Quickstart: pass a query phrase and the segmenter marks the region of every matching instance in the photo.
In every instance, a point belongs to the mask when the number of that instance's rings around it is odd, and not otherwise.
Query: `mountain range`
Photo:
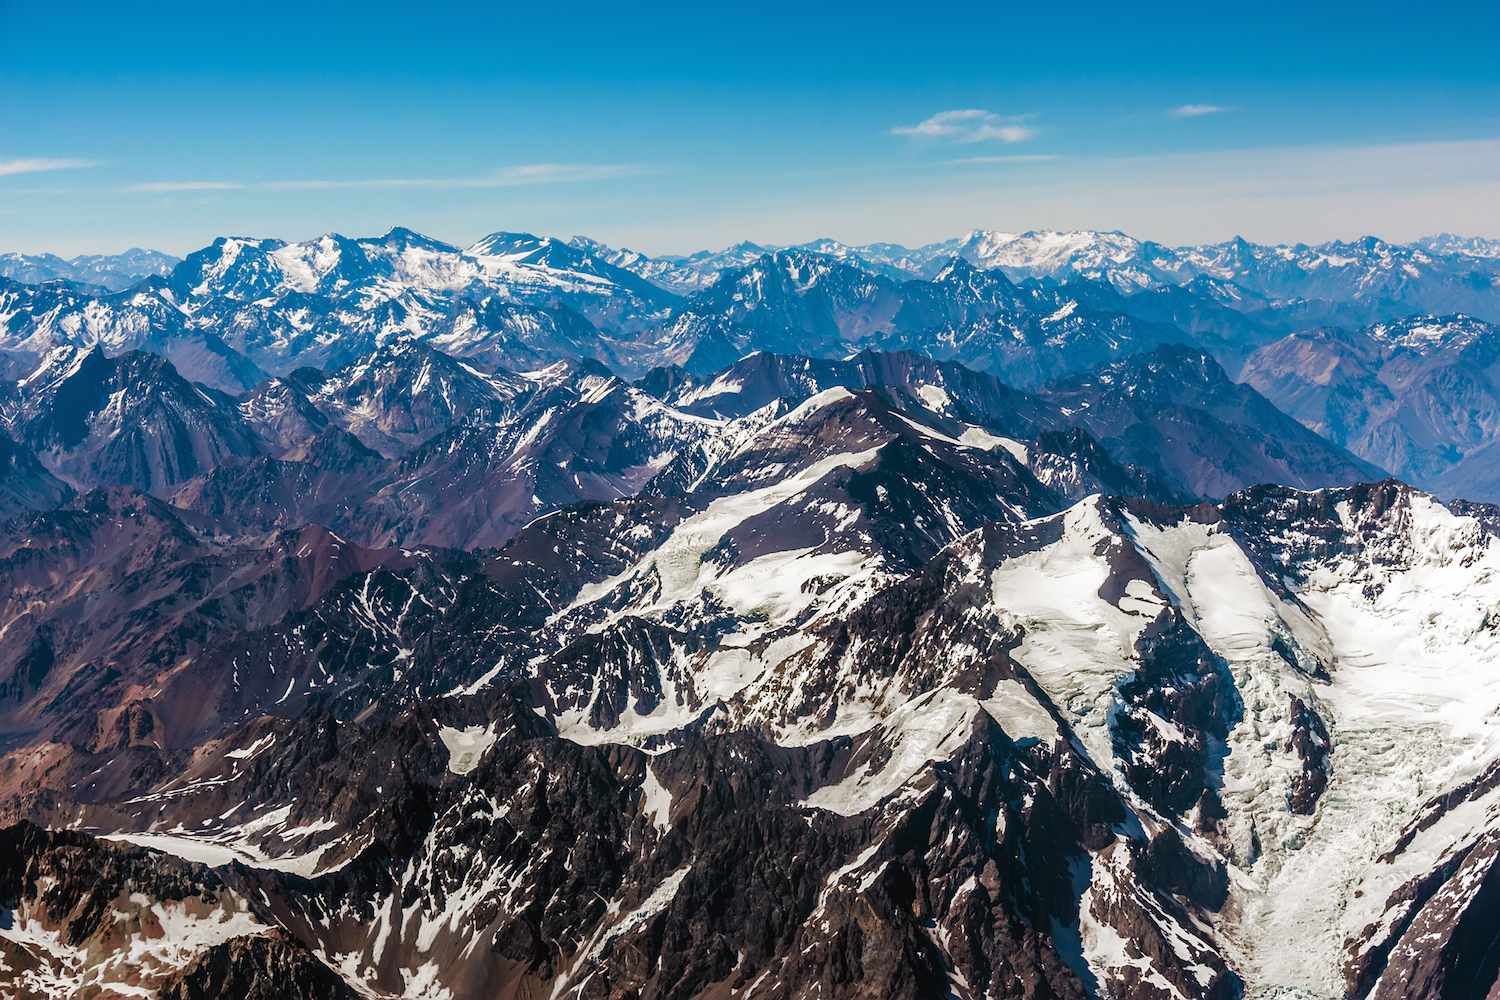
[[[834,243],[657,258],[596,243],[500,232],[462,250],[399,228],[377,238],[225,239],[114,288],[60,273],[0,281],[0,564],[0,993],[21,998],[887,998],[1459,998],[1500,990],[1500,632],[1500,466],[1494,438],[1500,255],[1482,239],[1168,248],[1112,233],[979,234],[922,248]]]
[[[713,370],[749,350],[908,348],[986,368],[1017,382],[1035,378],[1049,343],[1084,342],[1085,364],[1171,336],[1186,337],[1236,363],[1265,341],[1319,324],[1366,325],[1422,313],[1462,313],[1500,322],[1500,257],[1483,253],[1487,244],[1447,237],[1401,246],[1373,238],[1319,245],[1269,246],[1240,241],[1174,249],[1115,233],[979,233],[912,250],[885,243],[853,248],[827,239],[783,250],[747,244],[684,258],[654,258],[576,237],[570,242],[502,231],[461,249],[401,228],[382,236],[356,239],[332,234],[305,242],[223,237],[165,270],[162,260],[117,263],[141,280],[113,294],[67,282],[0,284],[0,351],[21,367],[61,344],[151,349],[174,358],[187,376],[233,392],[250,387],[265,374],[343,363],[393,339],[416,335],[449,354],[519,369],[586,354],[629,375],[666,362]]]
[[[1300,331],[1260,348],[1244,364],[1239,376],[1274,400],[1281,408],[1317,432],[1409,480],[1451,496],[1490,498],[1500,496],[1500,460],[1491,445],[1500,422],[1500,385],[1496,365],[1500,358],[1500,327],[1461,314],[1441,317],[1420,315],[1360,328],[1321,327]]]
[[[178,258],[158,251],[133,248],[118,254],[88,254],[65,259],[53,254],[30,255],[13,252],[0,253],[0,277],[30,284],[63,282],[110,291],[119,291],[151,276],[165,275],[179,262]]]

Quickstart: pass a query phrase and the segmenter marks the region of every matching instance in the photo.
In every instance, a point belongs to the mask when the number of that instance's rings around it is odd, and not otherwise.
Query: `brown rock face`
[[[1455,854],[1439,867],[1402,887],[1386,904],[1396,919],[1388,932],[1372,929],[1370,949],[1359,954],[1347,968],[1353,994],[1378,1000],[1438,1000],[1442,998],[1493,997],[1500,988],[1500,834],[1492,830],[1471,846]]]
[[[1329,762],[1333,749],[1327,730],[1321,718],[1301,698],[1290,696],[1289,721],[1293,731],[1292,746],[1302,764],[1302,770],[1294,779],[1288,805],[1293,812],[1300,815],[1311,815],[1327,784]]]
[[[214,870],[142,849],[108,843],[80,833],[47,831],[23,822],[0,831],[0,932],[0,992],[28,1000],[64,996],[93,1000],[169,988],[185,968],[232,937],[246,942],[270,928]],[[231,978],[223,978],[227,993],[170,993],[174,996],[252,996],[337,997],[342,994],[297,993],[298,983],[324,981],[305,974],[315,966],[326,977],[328,972],[303,952],[300,966],[289,957],[296,947],[284,941],[278,945],[288,951],[282,965],[299,976],[284,983],[288,992],[238,993]],[[228,951],[258,951],[258,946],[242,945]]]
[[[163,986],[158,994],[159,1000],[220,1000],[231,997],[241,1000],[357,1000],[359,995],[323,964],[279,931],[266,934],[235,938],[207,949]]]

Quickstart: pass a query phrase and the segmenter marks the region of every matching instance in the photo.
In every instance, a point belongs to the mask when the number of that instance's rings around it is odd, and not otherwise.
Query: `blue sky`
[[[741,7],[532,4],[483,10],[448,4],[75,5],[0,0],[0,249],[73,253],[147,245],[182,253],[224,233],[303,238],[331,230],[364,235],[402,224],[459,243],[501,228],[593,237],[657,252],[680,252],[739,240],[793,242],[818,236],[922,243],[976,228],[1118,228],[1166,242],[1218,239],[1315,240],[1373,232],[1399,240],[1441,229],[1500,236],[1500,4],[1316,5],[1317,10],[1217,10],[1208,5],[854,5]]]

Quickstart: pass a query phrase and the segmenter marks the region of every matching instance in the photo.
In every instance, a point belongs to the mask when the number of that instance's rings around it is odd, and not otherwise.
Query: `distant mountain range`
[[[1030,277],[1102,279],[1125,289],[1188,283],[1197,278],[1219,279],[1271,297],[1344,297],[1307,295],[1309,290],[1363,287],[1366,297],[1396,289],[1404,266],[1465,273],[1472,265],[1461,258],[1500,258],[1500,240],[1439,234],[1402,246],[1371,237],[1313,245],[1259,245],[1239,238],[1218,244],[1171,247],[1115,232],[1033,231],[1019,234],[977,230],[962,237],[911,248],[891,243],[851,245],[827,238],[784,247],[743,242],[718,251],[655,258],[631,250],[615,250],[585,237],[574,237],[571,243],[682,294],[706,288],[722,270],[746,266],[763,255],[782,250],[812,253],[855,264],[888,276],[930,278],[956,257],[984,269],[1000,269],[1015,281]]]
[[[785,251],[747,245],[687,258],[652,258],[579,239],[569,242],[498,232],[463,250],[398,228],[381,237],[360,239],[331,235],[300,244],[226,237],[119,292],[105,292],[73,282],[0,282],[0,361],[14,378],[28,373],[54,346],[101,344],[110,352],[144,349],[168,357],[186,377],[233,393],[304,366],[335,368],[394,341],[413,337],[482,367],[524,370],[585,356],[630,377],[665,363],[709,373],[756,349],[837,357],[858,350],[910,350],[992,372],[1017,385],[1036,385],[1117,357],[1177,341],[1208,350],[1233,371],[1261,345],[1319,325],[1362,326],[1423,313],[1461,313],[1500,320],[1500,257],[1483,256],[1484,243],[1433,239],[1448,252],[1369,239],[1311,247],[1267,247],[1241,241],[1175,250],[1112,233],[981,234],[913,250],[883,244],[849,248],[828,240]]]
[[[745,266],[768,253],[790,250],[827,256],[896,277],[931,277],[955,257],[984,268],[999,268],[1012,277],[1103,277],[1127,286],[1143,286],[1208,276],[1252,287],[1275,281],[1268,273],[1278,268],[1283,281],[1295,272],[1337,274],[1340,280],[1358,282],[1361,276],[1377,276],[1392,262],[1431,265],[1444,258],[1500,259],[1500,240],[1440,233],[1405,244],[1392,244],[1374,237],[1318,244],[1267,245],[1236,238],[1223,243],[1171,247],[1115,232],[1075,231],[1031,231],[1017,234],[976,229],[965,236],[911,248],[892,243],[852,245],[825,238],[792,245],[741,243],[716,251],[654,256],[575,235],[564,244],[578,252],[570,255],[559,241],[548,239],[553,264],[588,259],[639,275],[656,286],[682,295],[705,288],[725,269]],[[0,253],[0,276],[32,285],[61,279],[118,291],[147,277],[167,275],[181,259],[158,251],[135,248],[116,254],[94,254],[65,259],[52,254]],[[476,242],[465,252],[479,257],[518,247],[533,249],[540,239],[529,234],[497,233]],[[433,246],[448,247],[436,240],[425,240]],[[1250,277],[1258,268],[1265,276]]]
[[[1309,487],[1379,478],[1382,473],[1284,416],[1250,387],[1235,385],[1212,358],[1195,349],[1171,347],[1108,364],[1098,372],[1024,393],[980,372],[910,354],[863,353],[843,362],[759,352],[707,377],[662,367],[633,385],[587,360],[526,373],[486,372],[415,341],[403,341],[328,373],[302,368],[238,398],[185,380],[166,359],[139,350],[110,358],[100,348],[60,348],[18,386],[3,419],[16,465],[14,506],[42,510],[66,491],[121,486],[149,492],[243,530],[266,530],[317,522],[368,545],[494,546],[539,515],[584,502],[637,494],[651,481],[685,488],[717,460],[735,420],[755,424],[830,389],[892,393],[899,412],[916,407],[940,428],[958,421],[1007,442],[1032,474],[1075,499],[1099,487],[1166,500],[1219,496],[1265,480]]]
[[[1308,427],[1407,480],[1450,496],[1500,499],[1500,450],[1494,447],[1500,428],[1500,327],[1468,316],[1413,316],[1361,328],[1318,327],[1292,334],[1259,349],[1244,364],[1239,376]]]
[[[1171,343],[1203,350],[1308,425],[1367,459],[1431,488],[1500,498],[1500,481],[1480,454],[1494,427],[1477,392],[1424,377],[1419,387],[1384,362],[1381,387],[1333,389],[1333,404],[1320,404],[1297,385],[1319,382],[1333,330],[1346,339],[1422,322],[1481,325],[1500,321],[1500,254],[1495,241],[1441,235],[1400,246],[1372,238],[1316,245],[1270,246],[1239,240],[1194,247],[1167,247],[1116,233],[984,232],[912,249],[886,243],[852,247],[828,239],[782,249],[747,243],[685,257],[653,257],[580,238],[565,241],[502,231],[461,249],[401,228],[380,237],[353,239],[334,234],[304,243],[226,237],[174,264],[162,255],[133,251],[117,258],[76,258],[76,265],[142,277],[114,293],[72,279],[51,281],[46,258],[9,258],[9,272],[48,280],[0,281],[0,375],[27,376],[57,347],[101,344],[109,354],[141,349],[166,357],[185,378],[237,395],[303,367],[338,369],[386,346],[412,339],[485,371],[528,371],[587,357],[630,379],[664,364],[707,375],[754,351],[838,358],[863,350],[910,351],[995,374],[1013,386],[1034,387]],[[1423,370],[1458,373],[1477,351],[1445,342],[1427,345]],[[1325,354],[1306,349],[1309,337],[1321,337]],[[1467,472],[1449,470],[1473,454]],[[1391,416],[1404,407],[1428,416]]]
[[[110,291],[120,291],[148,277],[165,275],[179,263],[179,258],[158,251],[133,248],[120,253],[81,255],[66,259],[50,254],[27,255],[13,252],[0,253],[0,276],[24,283],[35,284],[58,281]]]

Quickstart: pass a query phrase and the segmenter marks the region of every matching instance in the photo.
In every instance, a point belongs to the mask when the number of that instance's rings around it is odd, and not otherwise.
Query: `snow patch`
[[[498,735],[492,722],[490,725],[459,728],[440,726],[438,735],[449,754],[448,770],[455,775],[467,775],[477,767],[482,757],[495,743]]]

